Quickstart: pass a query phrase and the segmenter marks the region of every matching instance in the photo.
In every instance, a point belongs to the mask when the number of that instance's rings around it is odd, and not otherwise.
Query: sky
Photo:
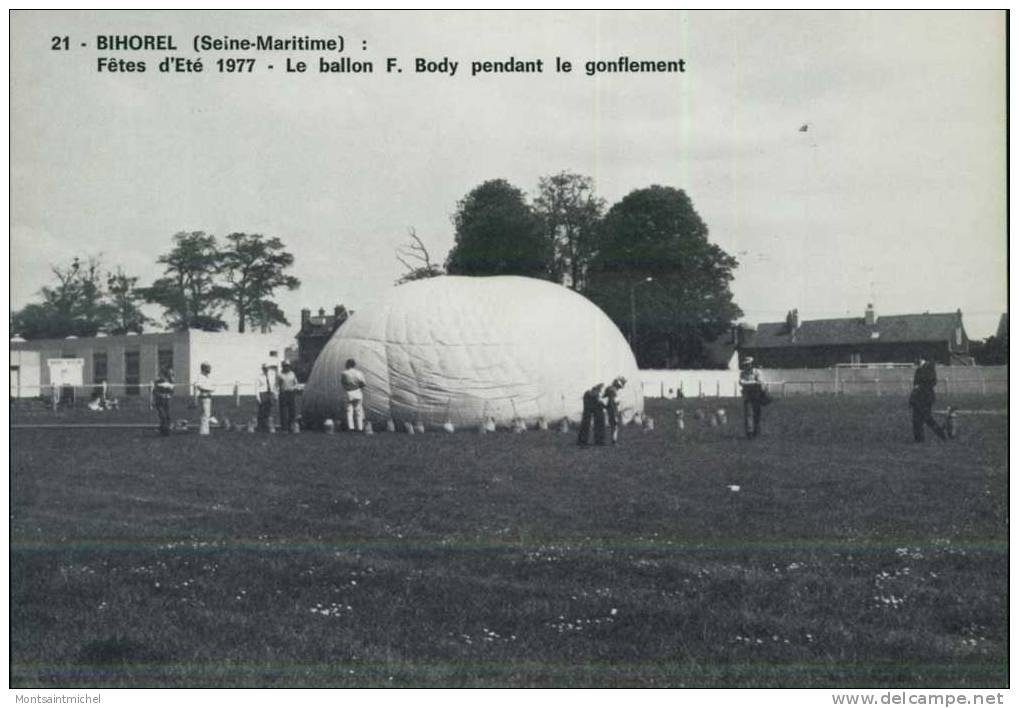
[[[52,280],[50,266],[93,254],[149,284],[162,273],[156,262],[178,231],[202,230],[220,237],[238,231],[279,237],[293,254],[301,289],[277,297],[295,327],[301,308],[362,307],[377,300],[404,271],[395,254],[413,229],[440,263],[453,243],[452,215],[459,200],[483,181],[502,177],[533,197],[540,178],[565,170],[590,176],[609,207],[633,190],[656,184],[684,189],[710,230],[709,238],[740,261],[731,288],[748,324],[779,320],[796,307],[802,320],[856,316],[872,301],[879,315],[962,310],[970,338],[988,337],[1007,307],[1005,14],[984,12],[298,12],[14,12],[11,19],[11,310],[25,306]],[[344,56],[374,63],[374,74],[321,74],[316,69],[320,52],[194,52],[194,35],[344,37]],[[685,73],[584,75],[584,62],[619,58],[685,60]],[[116,52],[96,50],[98,34],[173,35],[178,51]],[[544,59],[544,73],[469,76],[472,60]],[[167,55],[203,60],[203,73],[162,74],[156,64]],[[146,62],[147,73],[98,72],[99,56]],[[215,60],[239,55],[256,59],[251,74],[218,73]],[[415,59],[459,61],[456,75],[415,73]],[[308,63],[307,73],[286,73],[285,58]],[[554,72],[556,56],[574,62],[572,74]],[[69,50],[52,50],[52,37],[68,36]],[[386,73],[386,57],[396,58],[403,73]]]

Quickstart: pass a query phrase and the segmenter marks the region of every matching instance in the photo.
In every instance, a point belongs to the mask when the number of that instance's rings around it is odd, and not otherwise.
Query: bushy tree
[[[584,291],[587,267],[596,247],[597,231],[604,207],[604,201],[594,195],[592,178],[564,171],[557,174],[539,179],[538,196],[534,199],[534,210],[542,221],[546,237],[552,243],[553,253],[551,272],[552,279],[579,291]]]
[[[230,291],[217,282],[217,276],[223,259],[214,237],[199,231],[178,233],[173,237],[174,247],[170,252],[158,258],[157,262],[165,266],[164,275],[147,288],[138,289],[145,299],[162,307],[166,324],[174,329],[196,329],[214,331],[226,329],[226,323],[221,317],[223,308],[230,300]]]
[[[586,294],[603,309],[629,337],[640,366],[674,366],[695,368],[705,365],[703,343],[725,333],[742,312],[733,301],[729,287],[737,261],[708,240],[708,229],[683,191],[670,187],[653,186],[631,192],[608,211],[599,230],[597,250],[590,262]]]
[[[237,332],[245,332],[249,321],[265,333],[278,324],[289,325],[283,312],[271,298],[279,288],[294,290],[299,287],[301,281],[285,272],[294,264],[294,256],[286,251],[282,242],[276,237],[266,238],[259,234],[231,233],[226,238],[228,247],[220,254],[218,269],[225,279],[224,299],[230,303],[236,314],[238,322]]]
[[[85,258],[75,257],[68,266],[51,266],[56,283],[40,288],[41,303],[34,303],[11,315],[11,331],[27,339],[77,337],[93,336],[100,331],[107,331],[115,313],[107,298],[102,275],[102,262],[98,256]]]
[[[115,272],[108,272],[106,281],[107,299],[109,313],[108,324],[108,333],[113,334],[125,334],[129,332],[142,333],[146,325],[152,322],[142,311],[140,305],[143,299],[137,288],[138,277],[131,277],[125,274],[122,268],[118,267]]]
[[[520,275],[547,279],[551,277],[553,254],[552,244],[545,236],[541,220],[527,205],[522,192],[501,178],[485,182],[474,189],[460,201],[453,219],[455,230],[455,245],[447,257],[446,266],[447,273],[459,275]]]

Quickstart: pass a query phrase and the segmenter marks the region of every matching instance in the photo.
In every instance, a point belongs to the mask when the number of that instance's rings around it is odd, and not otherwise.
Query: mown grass
[[[651,433],[628,429],[617,448],[578,449],[572,437],[553,433],[324,435],[178,434],[165,439],[148,430],[12,430],[11,508],[11,683],[19,686],[1007,686],[1007,420],[993,415],[961,418],[961,437],[950,443],[912,444],[907,409],[899,398],[787,398],[766,409],[764,435],[751,443],[739,435],[737,401],[648,402],[659,426]],[[693,410],[727,407],[730,425],[714,428],[693,420]],[[1005,408],[1004,398],[952,400],[962,408]],[[678,435],[671,411],[686,408],[687,430]]]

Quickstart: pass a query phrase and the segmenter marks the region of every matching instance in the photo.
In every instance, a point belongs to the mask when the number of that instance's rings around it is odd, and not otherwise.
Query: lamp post
[[[648,276],[641,280],[636,282],[631,286],[630,293],[631,316],[630,343],[631,350],[634,349],[636,338],[636,319],[635,292],[638,286],[647,283],[653,282],[655,278]],[[633,355],[637,356],[635,350]]]

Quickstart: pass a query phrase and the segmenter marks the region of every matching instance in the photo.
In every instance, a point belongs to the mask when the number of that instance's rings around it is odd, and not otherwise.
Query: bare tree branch
[[[399,285],[406,282],[443,275],[444,271],[441,266],[432,262],[428,251],[422,240],[418,237],[415,228],[411,227],[407,230],[412,241],[396,248],[394,256],[408,270],[395,283]],[[420,265],[412,265],[415,261]]]

